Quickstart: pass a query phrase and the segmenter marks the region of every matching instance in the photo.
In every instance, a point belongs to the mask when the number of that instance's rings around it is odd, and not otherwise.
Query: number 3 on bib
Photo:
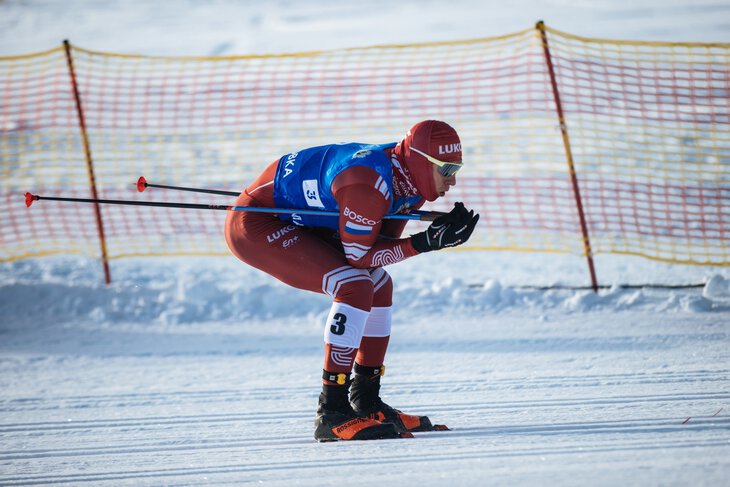
[[[334,322],[330,328],[331,333],[338,335],[343,335],[345,331],[345,324],[347,321],[347,316],[342,313],[336,313],[333,317]]]
[[[324,328],[324,342],[335,346],[347,348],[357,348],[359,347],[367,319],[369,315],[369,311],[362,310],[348,305],[344,303],[334,302],[328,315],[326,324]]]

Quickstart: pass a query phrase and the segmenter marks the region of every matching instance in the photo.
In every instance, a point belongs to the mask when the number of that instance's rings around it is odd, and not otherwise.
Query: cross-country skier
[[[456,131],[444,121],[427,120],[415,124],[400,142],[378,145],[356,143],[336,144],[309,148],[285,155],[270,165],[236,200],[235,205],[305,209],[338,210],[339,217],[288,215],[247,212],[228,212],[224,234],[231,251],[241,260],[296,288],[331,295],[333,300],[324,331],[325,351],[323,381],[315,422],[315,437],[318,441],[393,438],[407,435],[411,432],[435,429],[428,417],[406,414],[384,403],[378,395],[391,328],[393,282],[383,267],[422,253],[463,244],[470,236],[480,216],[457,202],[448,214],[438,217],[424,232],[400,239],[406,220],[383,219],[387,215],[420,208],[426,200],[434,201],[456,184],[456,173],[462,166],[461,141]]]

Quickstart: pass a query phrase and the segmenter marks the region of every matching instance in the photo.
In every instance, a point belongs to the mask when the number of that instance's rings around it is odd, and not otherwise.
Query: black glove
[[[426,231],[416,234],[411,237],[411,242],[415,250],[420,253],[461,245],[467,241],[471,235],[479,218],[479,214],[474,214],[474,210],[467,210],[461,202],[457,202],[452,210],[447,214],[439,217],[435,219]]]

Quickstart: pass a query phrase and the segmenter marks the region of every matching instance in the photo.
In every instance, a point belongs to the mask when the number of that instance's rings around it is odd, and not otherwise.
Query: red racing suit
[[[296,288],[331,295],[336,303],[342,303],[367,313],[373,310],[371,321],[380,322],[366,327],[357,360],[362,365],[380,367],[390,333],[390,317],[392,302],[392,280],[381,266],[398,262],[417,254],[409,239],[400,237],[408,220],[384,219],[392,204],[389,198],[418,195],[417,191],[390,149],[385,149],[386,155],[393,160],[393,194],[385,194],[379,186],[382,182],[381,176],[371,168],[363,166],[349,167],[335,177],[330,188],[339,208],[338,231],[328,228],[299,226],[280,219],[276,214],[239,211],[228,212],[225,224],[225,238],[232,253],[242,261]],[[250,186],[243,191],[234,204],[242,206],[275,207],[274,181],[278,165],[283,163],[283,158],[269,165]],[[347,371],[353,364],[343,357],[349,353],[353,359],[359,343],[357,338],[352,346],[327,346],[326,370]],[[346,230],[347,223],[373,226],[373,232],[354,234]],[[376,337],[385,338],[385,343],[379,340],[381,348],[369,359],[367,355],[367,341],[377,342]],[[420,208],[425,200],[421,198],[411,209]]]

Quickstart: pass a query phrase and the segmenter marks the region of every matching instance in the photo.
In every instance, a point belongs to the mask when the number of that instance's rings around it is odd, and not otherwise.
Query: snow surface
[[[730,268],[674,266],[636,258],[602,255],[596,261],[600,282],[613,286],[597,294],[558,286],[587,284],[586,262],[575,256],[447,251],[422,255],[388,268],[396,283],[394,329],[382,391],[386,401],[408,412],[426,414],[453,431],[420,434],[409,440],[320,444],[311,438],[322,363],[322,326],[330,305],[327,297],[295,291],[231,258],[132,259],[112,262],[113,285],[103,286],[99,262],[74,256],[0,264],[0,485],[67,484],[117,485],[262,484],[269,485],[727,485],[730,471]],[[729,5],[724,1],[481,2],[462,0],[446,2],[122,2],[0,0],[0,54],[17,54],[55,47],[63,37],[89,49],[154,54],[222,54],[287,51],[497,35],[529,27],[537,18],[568,32],[614,38],[727,41]],[[701,284],[683,289],[621,288],[619,283]]]
[[[416,439],[318,445],[312,437],[322,358],[322,328],[330,302],[323,296],[295,291],[231,258],[189,259],[140,259],[112,262],[114,283],[104,287],[98,262],[77,258],[36,259],[0,266],[0,388],[0,486],[52,483],[127,485],[193,484],[346,485],[723,485],[730,473],[730,354],[729,350],[730,276],[727,270],[688,268],[682,274],[705,283],[704,287],[678,290],[612,288],[596,295],[589,291],[524,289],[508,282],[530,283],[545,273],[579,279],[585,272],[583,260],[568,256],[512,255],[456,251],[425,254],[388,268],[396,282],[394,330],[384,380],[384,399],[400,408],[449,425],[453,431],[418,434]],[[643,278],[670,274],[678,269],[637,260],[623,261]]]

